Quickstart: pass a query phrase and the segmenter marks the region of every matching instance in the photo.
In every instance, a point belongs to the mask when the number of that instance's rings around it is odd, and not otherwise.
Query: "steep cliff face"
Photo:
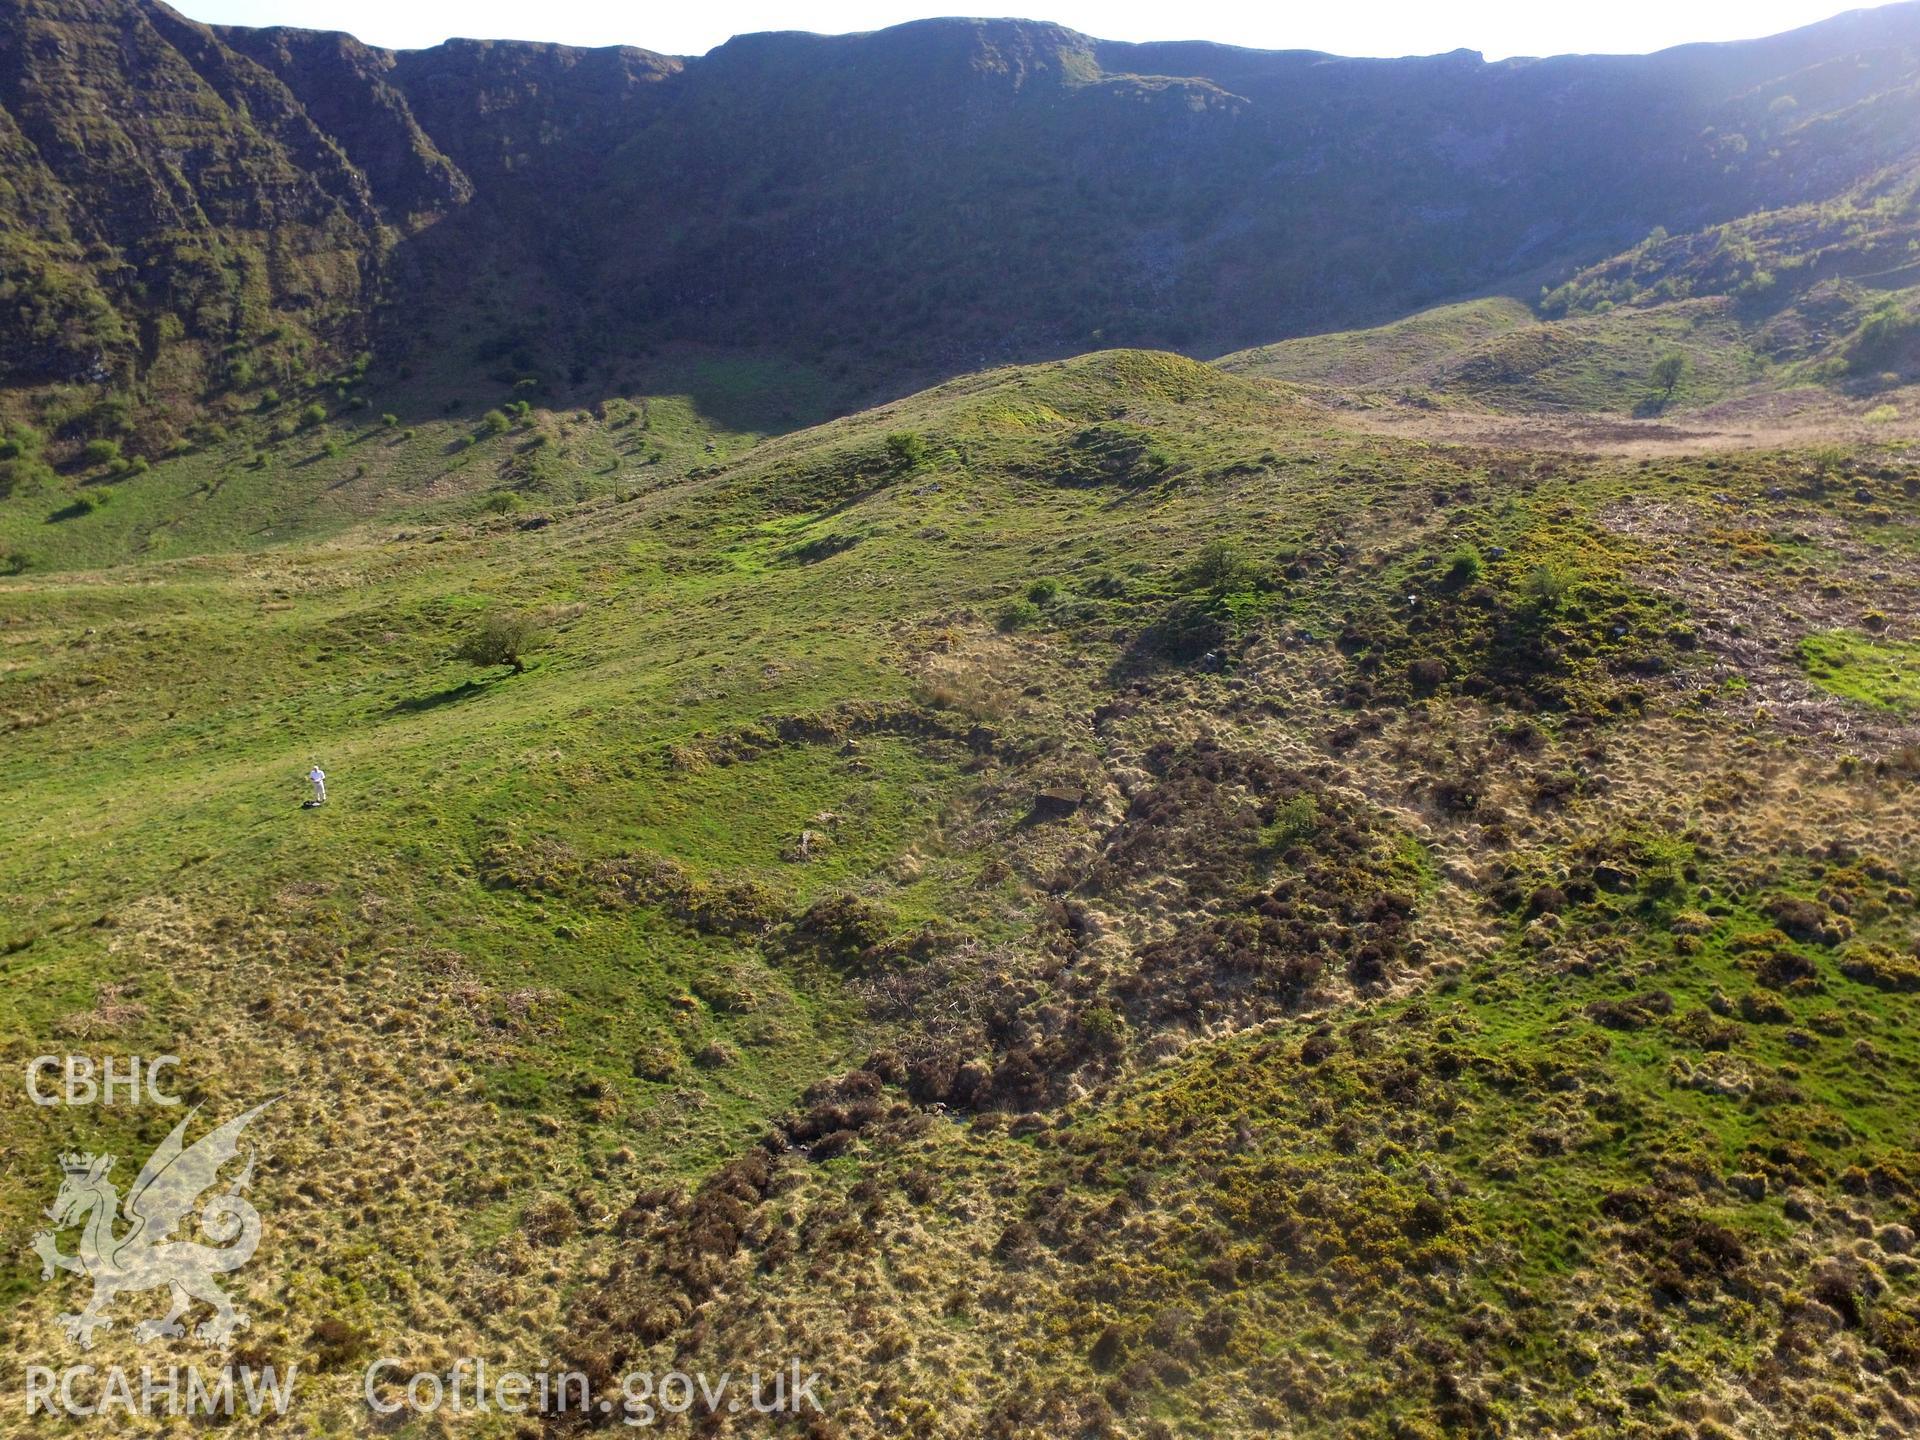
[[[397,61],[391,53],[368,47],[347,35],[278,28],[253,30],[222,27],[210,36],[269,71],[301,102],[312,122],[336,144],[350,166],[363,177],[382,215],[391,219],[432,216],[473,199],[473,185],[459,167],[441,151],[418,122],[408,97],[394,75]]]
[[[195,404],[370,347],[391,360],[447,339],[435,320],[458,311],[579,375],[663,340],[808,349],[872,377],[1121,342],[1209,351],[1373,320],[1486,285],[1563,278],[1662,227],[1677,232],[1841,194],[1920,152],[1920,5],[1894,5],[1764,41],[1625,56],[1485,63],[1469,52],[1393,62],[1187,44],[1117,45],[1037,22],[934,20],[860,36],[753,35],[689,61],[632,50],[463,41],[396,55],[336,34],[203,27],[150,0],[5,0],[0,7],[0,386],[107,380],[148,400]]]
[[[683,72],[683,62],[629,47],[587,50],[544,44],[453,40],[432,49],[393,56],[393,73],[427,128],[463,168],[486,188],[515,184],[560,189],[585,179],[578,167],[590,165],[629,138],[658,103],[657,86]]]
[[[1247,52],[1212,45],[1108,45],[1048,25],[936,20],[857,37],[748,36],[687,65],[657,119],[620,154],[602,230],[641,242],[610,250],[606,287],[634,298],[658,325],[731,339],[772,337],[951,366],[1119,341],[1212,351],[1266,337],[1389,317],[1419,305],[1633,244],[1657,224],[1679,232],[1772,205],[1832,195],[1920,144],[1920,109],[1911,104],[1920,11],[1875,12],[1752,46],[1695,47],[1659,56],[1486,63],[1471,52],[1390,62]]]
[[[214,381],[224,347],[276,330],[330,349],[353,343],[363,330],[362,303],[387,239],[372,184],[300,99],[272,74],[163,7],[104,5],[82,0],[38,0],[0,10],[0,102],[7,112],[7,178],[14,191],[2,252],[10,303],[0,308],[0,379],[14,383],[109,376],[123,384],[154,373],[186,387]]]
[[[470,197],[472,188],[411,121],[404,97],[381,79],[390,59],[339,37],[259,35],[260,62],[165,8],[39,0],[0,11],[0,386],[97,388],[101,403],[62,405],[63,426],[81,433],[118,428],[137,405],[170,417],[147,431],[150,446],[167,442],[174,417],[216,394],[240,392],[302,373],[314,362],[355,352],[369,343],[385,257],[395,239]]]

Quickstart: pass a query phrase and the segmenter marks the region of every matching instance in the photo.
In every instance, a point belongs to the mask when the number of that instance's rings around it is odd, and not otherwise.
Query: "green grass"
[[[344,405],[330,383],[312,388],[322,402],[289,393],[271,410],[243,412],[181,456],[139,474],[70,468],[15,488],[0,508],[0,552],[25,569],[45,572],[226,551],[262,551],[345,535],[376,518],[398,527],[466,521],[498,511],[503,525],[586,500],[669,484],[738,456],[764,439],[823,418],[835,392],[828,380],[804,366],[768,357],[689,354],[656,360],[641,387],[586,408],[554,409],[535,404],[512,421],[492,400],[509,403],[513,390],[463,371],[425,375],[372,401],[361,378]],[[310,404],[327,417],[312,425],[295,422]]]
[[[1381,327],[1304,337],[1225,356],[1217,362],[1228,371],[1365,389],[1399,381],[1434,365],[1446,363],[1471,348],[1532,327],[1537,322],[1523,303],[1509,298],[1490,298],[1437,307]]]
[[[1920,644],[1873,637],[1855,631],[1837,630],[1807,636],[1799,646],[1799,659],[1811,679],[1830,693],[1883,710],[1910,715],[1920,704]]]

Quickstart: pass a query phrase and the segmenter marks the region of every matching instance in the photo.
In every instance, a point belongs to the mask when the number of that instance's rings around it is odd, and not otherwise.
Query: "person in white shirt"
[[[325,774],[315,761],[307,776],[308,780],[312,783],[314,791],[311,803],[315,805],[323,804],[326,800]]]

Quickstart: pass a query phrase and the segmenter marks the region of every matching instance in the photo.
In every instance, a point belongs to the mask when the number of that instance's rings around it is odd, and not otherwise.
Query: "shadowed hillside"
[[[472,368],[507,362],[581,391],[616,385],[673,345],[794,354],[832,365],[854,391],[899,390],[903,378],[1125,341],[1209,353],[1378,320],[1474,289],[1594,263],[1662,227],[1675,235],[1764,210],[1824,204],[1915,153],[1917,9],[1900,4],[1762,41],[1625,57],[1484,63],[1472,53],[1383,62],[1192,44],[1127,46],[1022,21],[929,21],[857,36],[752,35],[687,61],[631,50],[465,41],[394,55],[337,35],[197,26],[152,0],[7,0],[0,26],[0,382],[37,391],[57,440],[110,435],[157,456],[195,414],[257,399],[369,349],[391,373],[456,354]]]

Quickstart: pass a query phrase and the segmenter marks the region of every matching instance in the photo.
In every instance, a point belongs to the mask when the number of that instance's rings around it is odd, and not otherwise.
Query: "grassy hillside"
[[[103,459],[80,453],[61,460],[36,426],[0,430],[0,517],[0,568],[11,572],[96,566],[226,551],[255,551],[340,534],[373,519],[399,526],[488,517],[503,526],[538,523],[556,506],[653,489],[710,469],[768,437],[825,417],[845,390],[821,372],[776,358],[687,351],[661,357],[652,368],[650,389],[611,395],[587,409],[554,409],[548,384],[510,369],[476,375],[458,353],[406,386],[373,388],[363,369],[353,368],[279,394],[223,423],[200,426],[160,467],[112,448]]]
[[[1731,222],[1676,235],[1657,229],[1631,249],[1583,271],[1543,296],[1542,308],[1550,314],[1589,312],[1618,305],[1706,295],[1732,296],[1746,302],[1750,311],[1772,312],[1839,282],[1875,293],[1911,289],[1920,275],[1920,169],[1909,162],[1888,166],[1825,201],[1762,209]]]
[[[543,407],[450,454],[472,417],[377,417],[407,402],[362,382],[369,404],[281,442],[264,471],[243,463],[251,432],[113,480],[107,505],[50,520],[82,475],[0,500],[0,531],[30,562],[0,583],[0,915],[6,1064],[55,1048],[181,1056],[180,1087],[216,1117],[282,1092],[258,1126],[264,1246],[236,1284],[254,1320],[230,1354],[304,1367],[298,1424],[320,1434],[369,1430],[359,1371],[370,1355],[572,1362],[594,1373],[803,1362],[825,1375],[818,1435],[1871,1435],[1909,1428],[1920,1339],[1913,880],[1920,858],[1911,649],[1920,639],[1920,470],[1902,449],[1710,455],[1656,463],[1395,442],[1341,430],[1288,386],[1149,352],[1115,351],[983,374],[793,434],[654,397],[647,421]],[[26,1254],[68,1148],[144,1156],[176,1116],[151,1109],[44,1110],[0,1100],[9,1352],[74,1364],[53,1320],[76,1295]],[[1417,370],[1543,329],[1494,304],[1403,326],[1395,360]],[[485,617],[512,611],[545,630],[521,674],[450,658]],[[1401,383],[1365,346],[1333,339],[1270,361],[1294,377]],[[313,759],[331,773],[326,807],[298,807]],[[86,1358],[130,1359],[124,1325]]]
[[[1283,379],[1359,389],[1402,383],[1455,361],[1463,352],[1532,327],[1536,317],[1526,305],[1510,298],[1490,298],[1436,307],[1379,327],[1304,337],[1233,353],[1216,362],[1225,369]]]
[[[1228,371],[1324,387],[1350,398],[1518,414],[1568,413],[1649,416],[1680,414],[1725,401],[1814,388],[1871,410],[1874,396],[1919,378],[1920,291],[1872,292],[1840,282],[1779,308],[1765,310],[1725,295],[1602,306],[1591,312],[1541,319],[1518,301],[1499,297],[1440,307],[1383,327],[1307,337],[1227,355],[1216,362]],[[1659,368],[1663,360],[1678,366],[1675,384],[1667,386]]]
[[[1351,394],[1373,394],[1416,403],[1512,412],[1653,413],[1705,404],[1788,378],[1784,368],[1768,363],[1728,300],[1678,302],[1559,320],[1541,320],[1517,300],[1495,298],[1441,307],[1377,329],[1308,337],[1229,355],[1217,362],[1228,371],[1322,385]],[[1684,372],[1670,393],[1656,378],[1656,363],[1671,354],[1684,358]]]

